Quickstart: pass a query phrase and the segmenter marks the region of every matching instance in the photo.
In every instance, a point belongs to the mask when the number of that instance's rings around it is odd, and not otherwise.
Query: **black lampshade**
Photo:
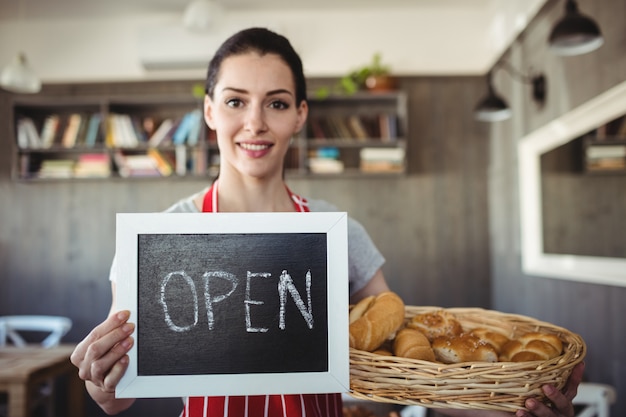
[[[598,25],[590,18],[579,13],[577,5],[574,0],[568,0],[566,6],[566,15],[556,24],[551,33],[549,39],[549,44],[551,49],[555,54],[565,56],[581,55],[592,51],[600,47],[604,41]]]
[[[493,122],[505,120],[511,117],[512,112],[505,100],[498,96],[493,87],[490,74],[488,77],[488,92],[487,96],[480,100],[474,111],[474,116],[476,120],[487,122]]]

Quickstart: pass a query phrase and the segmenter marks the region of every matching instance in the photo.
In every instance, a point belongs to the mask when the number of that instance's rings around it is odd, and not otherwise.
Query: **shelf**
[[[190,94],[103,94],[76,96],[69,95],[57,96],[41,94],[30,96],[16,96],[12,104],[14,125],[13,178],[22,181],[95,180],[100,179],[129,180],[201,178],[214,178],[219,171],[219,150],[213,133],[205,126],[202,116],[202,101]],[[292,144],[285,159],[285,173],[291,177],[362,177],[400,175],[406,172],[407,123],[407,100],[404,91],[385,93],[366,93],[309,100],[309,118],[306,126]],[[85,160],[99,160],[93,178],[87,169],[77,177],[72,172]],[[161,169],[159,174],[152,172],[148,166],[151,156],[155,161],[162,158],[169,167]],[[141,83],[130,83],[130,93],[141,89]],[[380,172],[365,172],[368,167],[383,167]],[[136,164],[141,167],[133,172],[125,163]],[[372,155],[376,160],[365,161],[362,155]],[[185,122],[192,126],[180,133]]]
[[[593,132],[585,136],[583,142],[583,162],[584,170],[587,174],[598,175],[608,175],[613,174],[622,175],[626,175],[626,118],[621,117],[597,129]],[[598,132],[602,132],[600,136],[598,138]]]

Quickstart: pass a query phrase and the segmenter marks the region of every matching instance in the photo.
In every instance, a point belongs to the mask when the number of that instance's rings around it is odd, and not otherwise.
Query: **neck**
[[[285,183],[282,179],[276,179],[270,181],[246,177],[246,178],[226,176],[220,176],[218,187],[218,206],[220,212],[287,212],[294,211],[294,205],[287,191]]]

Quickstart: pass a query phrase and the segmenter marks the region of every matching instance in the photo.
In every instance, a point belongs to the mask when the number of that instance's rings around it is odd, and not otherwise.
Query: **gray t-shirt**
[[[349,273],[349,286],[351,295],[363,288],[373,277],[376,272],[384,263],[385,259],[376,247],[363,226],[358,222],[348,216],[348,251]],[[199,194],[203,195],[208,190],[204,190],[198,193],[180,200],[164,211],[168,213],[200,213],[193,201]],[[308,205],[311,212],[330,212],[339,211],[335,206],[323,200],[308,200]],[[115,282],[117,278],[115,274],[115,259],[114,257],[110,275],[110,280]]]

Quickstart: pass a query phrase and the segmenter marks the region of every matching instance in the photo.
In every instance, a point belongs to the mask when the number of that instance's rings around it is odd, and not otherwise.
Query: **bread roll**
[[[468,333],[464,333],[460,335],[450,337],[442,336],[434,339],[432,346],[436,359],[441,362],[448,364],[453,364],[464,362],[497,362],[498,356],[495,350],[492,346],[473,335]]]
[[[545,361],[560,356],[563,350],[563,345],[561,339],[557,336],[551,333],[531,332],[520,337],[505,344],[500,355],[500,361],[516,362],[533,361]]]
[[[385,340],[394,336],[396,331],[403,325],[405,312],[403,300],[395,293],[388,291],[380,294],[375,297],[363,299],[353,307],[352,312],[356,309],[357,313],[362,312],[360,316],[355,313],[350,317],[349,338],[350,347],[361,350],[372,352],[382,345]]]
[[[395,355],[401,357],[434,362],[435,360],[435,356],[432,348],[426,336],[418,330],[407,328],[403,328],[396,335],[393,346]]]
[[[477,328],[470,331],[470,333],[494,347],[495,351],[499,355],[502,350],[503,346],[511,340],[508,337],[500,333],[484,328]]]
[[[426,335],[431,342],[436,338],[442,336],[453,336],[461,334],[463,330],[461,325],[452,314],[442,310],[437,310],[437,311],[419,314],[414,316],[407,325],[408,327],[419,330]]]

